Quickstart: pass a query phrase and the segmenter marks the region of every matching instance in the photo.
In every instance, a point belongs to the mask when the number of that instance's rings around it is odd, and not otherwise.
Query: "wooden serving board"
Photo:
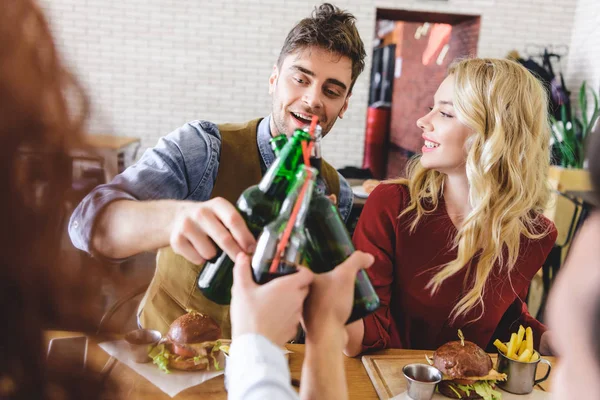
[[[362,357],[362,361],[370,379],[374,386],[378,395],[380,400],[387,400],[396,397],[397,400],[411,400],[404,394],[407,389],[407,384],[402,371],[403,367],[408,364],[417,363],[426,364],[425,353],[431,356],[432,352],[423,351],[423,355],[420,357],[413,355],[367,355]],[[542,400],[550,398],[548,391],[552,375],[551,373],[550,379],[535,387],[534,392],[528,395],[514,395],[498,389],[503,395],[503,400],[510,400],[514,399],[523,400]],[[537,371],[538,379],[544,376],[547,367],[541,364]],[[433,399],[447,399],[449,398],[436,394]],[[554,367],[556,361],[551,357],[544,357],[549,359]],[[491,355],[494,365],[496,364],[497,355]]]

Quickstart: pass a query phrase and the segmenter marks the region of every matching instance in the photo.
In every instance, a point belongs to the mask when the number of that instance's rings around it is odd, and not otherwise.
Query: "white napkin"
[[[534,389],[530,394],[526,395],[517,395],[506,392],[500,389],[496,389],[502,393],[502,400],[547,400],[551,398],[550,393]],[[408,396],[407,392],[404,392],[392,398],[391,400],[413,400]],[[448,400],[448,398],[437,393],[435,393],[431,400]]]
[[[137,363],[133,361],[127,342],[123,340],[102,342],[99,345],[102,349],[115,358],[128,366],[171,397],[175,396],[182,391],[186,389],[200,384],[206,381],[223,374],[225,370],[217,371],[183,371],[171,370],[171,374],[166,374],[151,362],[145,363]],[[220,366],[224,367],[224,358],[221,353],[218,358]]]

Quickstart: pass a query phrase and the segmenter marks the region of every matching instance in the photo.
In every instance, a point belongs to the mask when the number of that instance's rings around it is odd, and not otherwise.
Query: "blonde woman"
[[[383,305],[375,313],[348,327],[349,340],[345,352],[351,356],[367,350],[386,348],[434,349],[448,341],[457,339],[457,329],[462,329],[465,337],[486,349],[496,337],[504,340],[522,324],[533,328],[536,348],[547,343],[546,327],[529,315],[525,301],[530,282],[545,260],[556,239],[556,228],[541,213],[549,198],[547,175],[549,164],[549,131],[546,94],[541,84],[523,67],[512,61],[497,59],[469,59],[455,63],[435,94],[430,111],[417,121],[424,140],[423,153],[411,163],[407,180],[398,180],[379,185],[369,197],[355,232],[354,241],[357,249],[375,255],[375,262],[368,272]]]

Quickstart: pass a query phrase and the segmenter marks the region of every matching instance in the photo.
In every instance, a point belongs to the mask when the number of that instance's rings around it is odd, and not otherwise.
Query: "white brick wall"
[[[200,118],[220,122],[243,121],[269,113],[268,78],[286,34],[296,21],[308,15],[317,2],[298,0],[42,0],[50,14],[54,28],[66,56],[87,86],[95,106],[90,131],[142,137],[144,147],[153,146],[158,138],[189,120]],[[482,15],[479,56],[502,57],[511,49],[523,50],[526,43],[545,44],[570,44],[577,4],[577,22],[586,20],[586,28],[578,27],[575,34],[583,36],[594,27],[597,34],[598,18],[588,21],[588,8],[597,7],[598,0],[451,0],[447,2],[423,0],[341,0],[334,3],[357,15],[359,29],[370,55],[377,7]],[[334,166],[361,165],[368,90],[368,67],[356,84],[346,118],[340,121],[325,141],[324,155]],[[573,74],[574,79],[581,79],[592,65],[599,65],[600,52],[589,58],[590,48],[572,51],[579,61],[588,59],[590,67]]]
[[[600,0],[578,0],[571,40],[566,76],[571,94],[571,100],[574,105],[578,104],[578,94],[581,83],[585,80],[588,86],[588,93],[592,90],[598,94],[600,87]],[[589,106],[590,110],[593,105],[591,95],[588,95]]]

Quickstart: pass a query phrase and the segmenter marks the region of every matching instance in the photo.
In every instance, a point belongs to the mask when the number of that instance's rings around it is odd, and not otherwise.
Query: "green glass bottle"
[[[311,166],[315,168],[320,172],[322,167],[321,145],[322,135],[322,128],[319,124],[315,128],[314,135],[312,138],[313,142],[313,146],[311,154],[310,159]],[[308,127],[304,130],[308,132]]]
[[[306,261],[313,272],[322,273],[330,271],[349,257],[355,250],[349,234],[335,205],[326,197],[320,194],[315,194],[310,205],[309,214],[305,225],[310,249],[306,252],[308,256]],[[365,271],[361,270],[357,275],[354,293],[354,303],[351,315],[347,323],[351,323],[375,311],[380,306],[380,301]]]
[[[347,259],[355,250],[353,243],[336,206],[323,194],[315,193],[310,204],[309,214],[305,224],[308,243],[305,253],[305,263],[316,273],[328,272]],[[380,306],[380,301],[365,271],[361,270],[357,275],[355,284],[354,303],[351,315],[347,323],[353,322],[375,311]],[[321,166],[321,129],[318,125],[315,134],[311,159],[311,164],[319,170]]]
[[[310,135],[302,130],[296,130],[293,135],[281,149],[278,157],[266,172],[260,183],[245,190],[241,195],[236,203],[236,207],[245,221],[251,233],[257,238],[265,226],[278,216],[282,205],[294,183],[298,166],[302,160],[302,142],[310,142]],[[231,298],[231,289],[233,282],[233,271],[234,261],[229,258],[226,253],[219,250],[219,254],[211,260],[207,261],[198,278],[197,286],[206,298],[220,305],[230,304]]]
[[[281,134],[271,139],[270,142],[271,147],[277,158],[284,147],[288,140],[286,135],[285,134]]]
[[[252,260],[252,265],[255,281],[261,285],[277,277],[296,272],[298,265],[302,262],[307,242],[305,231],[305,221],[308,214],[317,175],[317,169],[300,165],[294,186],[283,204],[280,214],[276,219],[265,227],[257,242],[257,248]],[[280,256],[276,271],[270,269],[276,256],[280,242],[289,223],[296,201],[300,201],[299,207],[287,245]],[[303,197],[299,199],[301,192]]]

